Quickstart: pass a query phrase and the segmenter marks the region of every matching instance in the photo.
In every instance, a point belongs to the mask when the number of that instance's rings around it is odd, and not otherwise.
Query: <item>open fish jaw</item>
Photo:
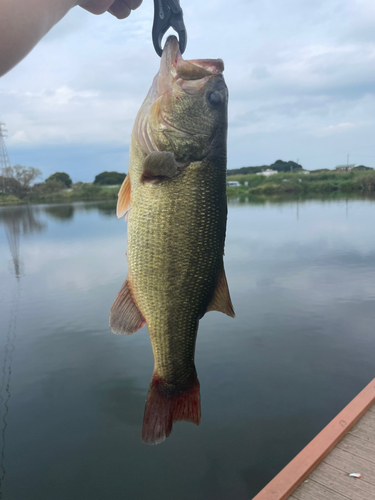
[[[197,135],[194,131],[175,125],[171,109],[171,100],[179,98],[179,92],[192,95],[202,90],[211,78],[220,76],[224,70],[224,65],[222,59],[183,60],[176,37],[170,36],[166,43],[161,60],[159,72],[155,76],[151,87],[137,115],[132,133],[135,140],[139,142],[140,147],[145,155],[149,154],[154,151],[161,151],[168,147],[168,140],[164,140],[169,132],[178,133],[185,135]]]

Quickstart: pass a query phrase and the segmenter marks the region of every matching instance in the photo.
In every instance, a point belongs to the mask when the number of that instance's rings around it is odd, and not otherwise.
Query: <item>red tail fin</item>
[[[199,382],[196,376],[187,389],[182,391],[173,390],[166,384],[154,373],[150,386],[146,403],[145,410],[142,433],[142,441],[147,444],[158,444],[164,441],[170,434],[172,430],[173,423],[180,420],[185,420],[193,423],[199,425],[201,413],[200,410],[200,389]]]

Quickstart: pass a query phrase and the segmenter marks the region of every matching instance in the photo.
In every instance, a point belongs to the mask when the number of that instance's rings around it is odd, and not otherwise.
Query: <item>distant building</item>
[[[349,164],[347,165],[339,165],[335,167],[335,171],[338,172],[345,172],[350,171],[354,168],[356,164]]]
[[[306,170],[302,170],[301,172],[301,170],[297,173],[303,173],[301,174],[309,175],[310,173],[310,171]]]
[[[255,175],[263,175],[267,177],[275,174],[279,173],[278,171],[269,169],[267,169],[261,172],[259,172]]]
[[[237,181],[228,181],[227,183],[227,187],[240,187],[240,183]]]

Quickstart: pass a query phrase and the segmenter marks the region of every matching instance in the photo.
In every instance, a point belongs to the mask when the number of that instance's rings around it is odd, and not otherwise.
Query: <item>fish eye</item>
[[[207,96],[207,99],[209,104],[214,107],[216,107],[220,105],[222,101],[222,98],[220,92],[215,91],[211,91]]]

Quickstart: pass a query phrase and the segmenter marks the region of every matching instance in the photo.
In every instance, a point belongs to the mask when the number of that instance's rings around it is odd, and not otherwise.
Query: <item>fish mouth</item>
[[[221,59],[184,60],[180,51],[178,39],[173,35],[168,37],[164,47],[161,59],[157,83],[157,88],[158,98],[171,91],[173,83],[177,83],[181,87],[188,92],[195,92],[204,86],[210,77],[220,74],[224,71],[224,65]],[[179,128],[171,124],[163,114],[160,105],[159,112],[160,121],[169,128],[180,132],[185,135],[192,136],[197,135],[189,131]]]
[[[194,94],[204,87],[209,79],[220,74],[224,71],[224,65],[222,59],[208,59],[184,60],[181,54],[177,37],[172,35],[167,38],[161,58],[159,71],[155,78],[135,121],[133,132],[137,138],[144,153],[148,154],[159,149],[155,129],[166,134],[175,132],[187,137],[197,136],[194,132],[179,128],[172,124],[165,109],[168,109],[168,103],[173,92],[173,87],[177,85],[189,94]]]
[[[223,73],[224,69],[224,62],[220,59],[206,59],[184,60],[181,54],[177,37],[172,35],[168,37],[164,47],[161,59],[157,87],[159,96],[163,94],[169,90],[174,82],[178,80],[187,81],[196,81],[205,79],[204,84],[211,77]],[[198,87],[201,87],[200,82],[196,82]]]

